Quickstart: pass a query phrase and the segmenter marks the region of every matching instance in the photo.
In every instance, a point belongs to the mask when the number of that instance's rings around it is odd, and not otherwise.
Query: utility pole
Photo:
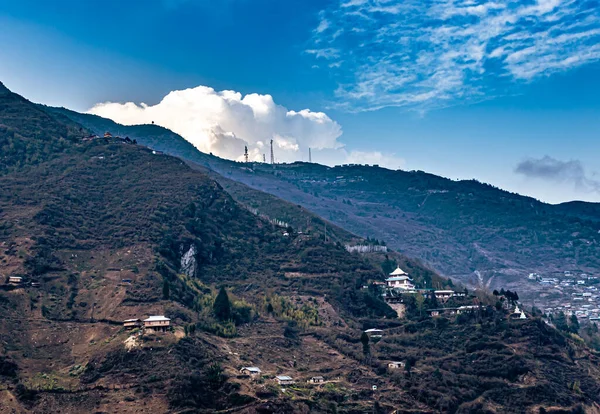
[[[245,146],[245,150],[244,155],[245,159],[245,163],[248,163],[248,150],[247,146]]]
[[[273,145],[273,141],[271,138],[270,142],[270,146],[271,154],[270,152],[271,164],[274,165],[275,163],[274,158]]]
[[[311,149],[309,146],[309,163],[312,163]]]

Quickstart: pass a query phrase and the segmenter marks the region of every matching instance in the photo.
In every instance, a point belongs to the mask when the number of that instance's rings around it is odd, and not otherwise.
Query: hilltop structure
[[[407,273],[398,266],[393,272],[388,275],[391,276],[386,279],[387,286],[391,288],[396,288],[406,290],[412,290],[416,287],[412,284],[412,280]]]

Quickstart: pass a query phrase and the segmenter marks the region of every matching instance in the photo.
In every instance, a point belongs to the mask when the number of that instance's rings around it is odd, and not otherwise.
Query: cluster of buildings
[[[388,278],[385,279],[385,282],[376,281],[371,283],[377,287],[380,288],[381,294],[384,300],[389,303],[395,303],[401,300],[401,296],[404,294],[415,294],[420,293],[426,295],[435,295],[436,299],[442,302],[444,302],[453,297],[465,297],[467,293],[450,290],[418,289],[414,284],[413,281],[408,274],[398,266],[394,271],[390,273]],[[368,286],[363,287],[368,289]]]
[[[131,144],[137,144],[137,140],[135,139],[131,139],[128,137],[113,136],[110,132],[105,132],[102,138],[106,140],[115,140]],[[100,136],[94,134],[87,136],[83,137],[83,141],[93,141],[101,138]]]
[[[600,294],[598,290],[600,286],[600,279],[596,276],[590,275],[586,273],[577,273],[569,271],[554,274],[548,278],[535,273],[528,274],[528,280],[537,283],[544,291],[542,295],[544,302],[542,310],[545,315],[556,315],[563,311],[567,316],[576,315],[579,320],[600,321]]]

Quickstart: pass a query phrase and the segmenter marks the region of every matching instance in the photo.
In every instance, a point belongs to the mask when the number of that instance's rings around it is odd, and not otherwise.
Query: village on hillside
[[[363,289],[372,289],[393,309],[397,312],[399,318],[403,318],[406,311],[406,300],[410,297],[419,297],[423,299],[428,298],[431,304],[438,304],[438,306],[428,307],[425,310],[426,314],[432,317],[441,316],[458,315],[467,313],[471,313],[481,308],[481,306],[472,304],[475,296],[469,294],[468,290],[461,291],[449,289],[417,288],[409,274],[398,266],[395,270],[391,272],[384,282],[380,281],[371,281],[370,285],[363,286]],[[527,317],[524,311],[518,307],[518,301],[504,301],[503,307],[509,311],[512,303],[516,305],[512,313],[510,314],[512,318],[526,319]],[[445,306],[451,298],[456,306]]]
[[[568,271],[556,273],[548,277],[542,276],[537,273],[531,273],[527,276],[527,280],[531,283],[536,283],[540,289],[539,300],[535,307],[540,309],[542,313],[548,316],[556,316],[562,312],[567,316],[575,315],[580,321],[587,321],[595,322],[600,320],[600,295],[598,291],[600,280],[597,276],[590,275],[586,273]]]

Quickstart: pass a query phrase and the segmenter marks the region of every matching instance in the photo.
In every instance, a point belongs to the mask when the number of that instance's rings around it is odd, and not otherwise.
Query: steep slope
[[[573,270],[594,271],[600,267],[597,237],[598,226],[594,208],[588,208],[586,218],[577,210],[563,206],[551,206],[529,198],[505,192],[477,182],[455,182],[421,172],[391,171],[375,167],[353,166],[331,168],[301,163],[272,167],[255,163],[249,171],[238,164],[224,161],[212,157],[204,164],[225,176],[306,207],[339,225],[358,234],[385,240],[393,247],[410,256],[420,257],[445,274],[458,277],[467,276],[476,270],[504,275],[503,283],[510,281],[512,274],[522,278],[524,272]]]
[[[66,122],[60,122],[42,110],[36,107],[22,97],[11,92],[0,81],[0,174],[13,170],[22,166],[33,165],[45,161],[56,154],[69,148],[72,143],[86,132],[67,118],[65,118]]]
[[[257,213],[278,221],[290,224],[293,228],[301,230],[308,230],[325,235],[325,229],[329,239],[345,243],[357,241],[357,237],[351,233],[330,223],[298,205],[291,204],[268,193],[262,192],[235,181],[226,178],[212,170],[202,166],[206,164],[206,155],[197,150],[194,146],[180,136],[165,128],[155,125],[144,125],[126,126],[118,124],[112,120],[89,114],[83,114],[63,108],[59,108],[37,105],[41,109],[54,115],[66,118],[81,124],[96,134],[101,135],[107,131],[136,140],[141,144],[162,152],[179,157],[189,162],[190,166],[208,175],[224,187],[233,198]]]
[[[260,191],[241,183],[224,177],[214,171],[193,162],[187,162],[192,168],[205,173],[216,181],[238,202],[257,214],[289,224],[294,229],[316,233],[332,241],[351,244],[356,243],[366,243],[363,239],[335,225],[297,204],[290,203],[268,193]]]
[[[535,285],[526,283],[523,277],[530,272],[549,273],[567,270],[594,273],[600,268],[600,255],[598,237],[600,214],[596,204],[577,202],[554,206],[474,181],[454,181],[418,171],[392,171],[377,167],[341,166],[330,168],[316,164],[298,163],[274,166],[257,163],[246,165],[183,148],[182,138],[173,134],[169,139],[161,142],[160,150],[178,155],[212,170],[224,177],[299,205],[360,236],[384,240],[393,248],[409,256],[418,257],[441,273],[471,284],[483,284],[489,287],[510,287],[533,297],[538,295]],[[85,115],[77,115],[62,111],[75,119],[85,118],[87,127],[98,130],[108,125],[104,119]],[[149,126],[134,126],[126,131],[144,142],[139,131]]]
[[[523,321],[508,320],[505,311],[488,306],[490,298],[483,295],[463,299],[479,306],[471,313],[455,317],[430,319],[417,304],[408,304],[407,319],[399,320],[362,284],[383,274],[358,255],[347,253],[341,246],[303,234],[283,235],[284,229],[276,228],[237,203],[213,180],[176,158],[154,153],[146,148],[121,142],[77,142],[66,151],[53,153],[49,161],[0,176],[0,220],[2,273],[6,276],[20,275],[39,285],[3,286],[0,292],[0,404],[18,412],[214,412],[218,410],[253,413],[332,412],[501,412],[577,412],[598,410],[600,378],[596,355],[571,336],[561,334],[537,318]],[[172,319],[173,330],[164,334],[124,330],[121,320],[163,313]],[[361,330],[374,326],[386,330],[383,339],[361,343]],[[217,287],[227,285],[231,301],[226,318],[216,296]],[[260,366],[265,375],[253,381],[239,374],[241,366]],[[289,387],[277,387],[273,375],[289,374],[299,382]],[[401,372],[385,369],[388,360],[405,360],[409,367]],[[305,381],[314,376],[325,376],[327,383],[311,385]]]

